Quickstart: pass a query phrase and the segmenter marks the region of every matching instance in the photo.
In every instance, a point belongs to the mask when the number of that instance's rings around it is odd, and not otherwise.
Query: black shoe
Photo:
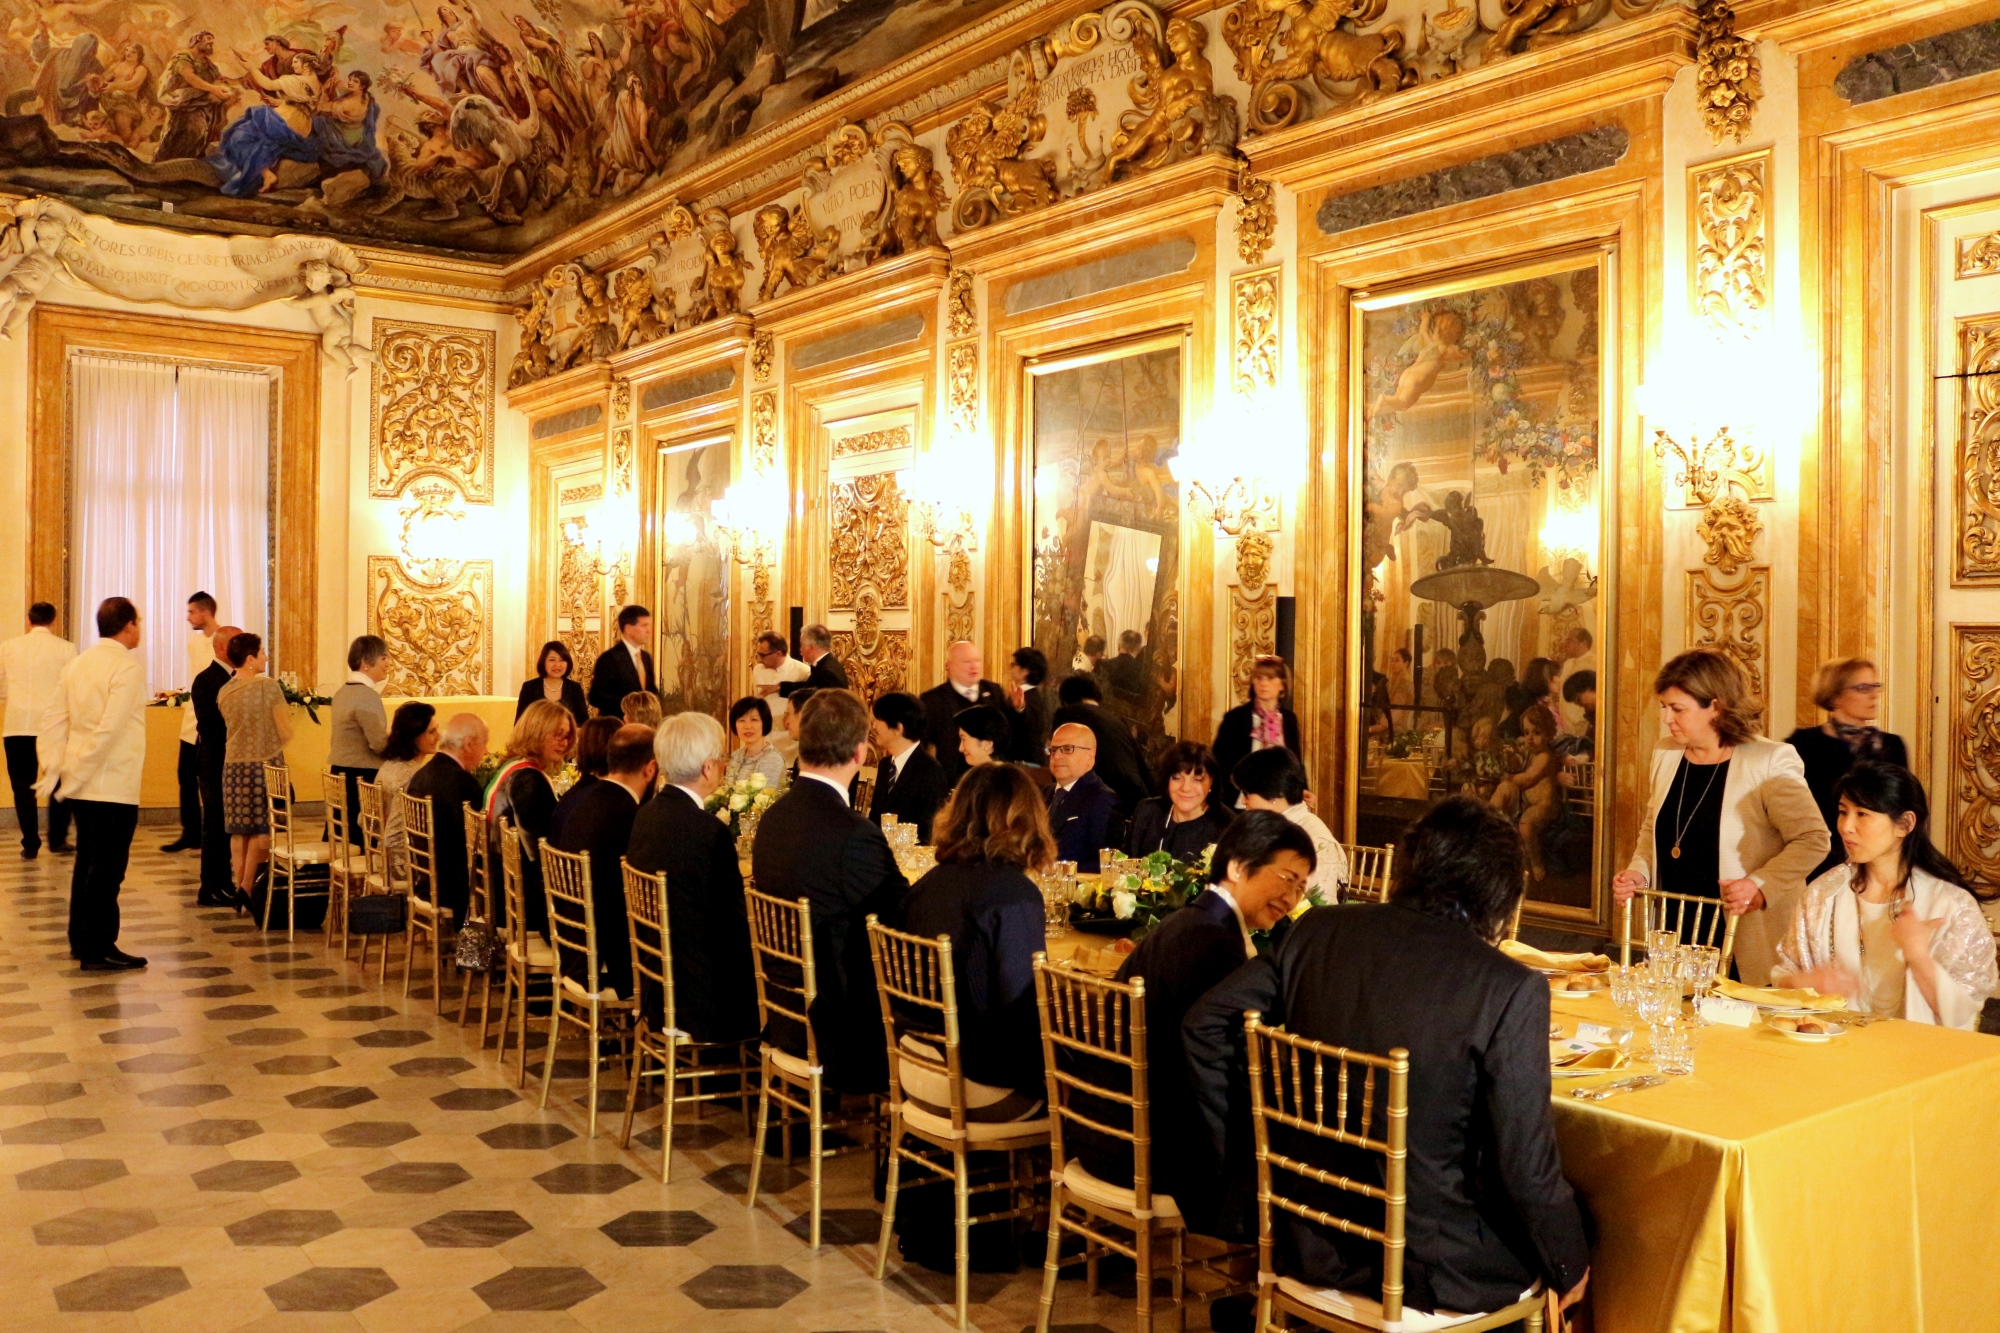
[[[145,965],[143,960],[123,961],[113,958],[107,957],[100,959],[83,960],[79,963],[81,970],[88,972],[120,972],[134,970]]]
[[[106,960],[125,968],[132,969],[143,968],[147,966],[147,962],[145,958],[129,954],[114,947],[107,951]]]
[[[213,908],[226,908],[236,906],[236,900],[233,894],[215,894],[203,889],[198,894],[195,902],[197,906]]]
[[[52,843],[48,845],[48,850],[54,855],[70,855],[75,853],[75,847],[69,843]]]
[[[27,861],[31,861],[37,859],[39,848],[33,847],[25,847],[21,850],[20,859]]]
[[[191,850],[200,850],[200,841],[189,841],[183,837],[161,847],[161,853],[176,853]]]

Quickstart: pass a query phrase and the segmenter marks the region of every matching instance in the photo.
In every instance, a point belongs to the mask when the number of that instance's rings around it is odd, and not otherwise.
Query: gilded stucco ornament
[[[380,498],[395,498],[414,479],[432,475],[449,480],[475,503],[491,503],[494,497],[493,460],[493,411],[495,335],[490,331],[377,318],[374,328],[377,351],[372,374],[369,495]]]
[[[1238,187],[1236,232],[1239,256],[1246,265],[1260,264],[1273,243],[1277,222],[1275,185],[1251,175],[1245,170]]]
[[[759,383],[768,382],[772,375],[775,357],[775,336],[768,331],[759,331],[753,335],[750,348],[750,368],[753,381]]]
[[[1740,143],[1748,134],[1756,108],[1763,94],[1760,63],[1755,42],[1735,33],[1735,12],[1727,0],[1698,0],[1696,11],[1696,98],[1703,122],[1715,144],[1729,137]]]
[[[1953,578],[1956,583],[1985,585],[2000,580],[2000,383],[2000,327],[2000,318],[1987,317],[1965,322],[1960,328],[1960,419],[1954,471],[1957,532]]]
[[[1704,545],[1704,563],[1715,568],[1722,574],[1733,577],[1752,559],[1755,541],[1763,528],[1752,505],[1738,496],[1720,496],[1706,508],[1697,522],[1696,530]]]
[[[368,557],[369,600],[367,629],[383,639],[389,648],[390,672],[386,687],[391,694],[432,697],[488,694],[492,691],[493,593],[493,561],[461,561],[447,581],[431,586],[411,577],[396,556]]]
[[[905,125],[885,126],[879,136],[885,191],[883,205],[864,249],[864,260],[893,257],[942,245],[937,219],[949,209],[949,199],[931,149],[915,141]]]
[[[1387,10],[1387,0],[1241,0],[1223,17],[1222,32],[1235,57],[1236,73],[1252,87],[1247,121],[1254,132],[1280,129],[1312,114],[1309,88],[1328,101],[1327,109],[1367,102],[1417,83],[1419,73],[1405,52],[1406,36],[1399,25],[1389,24],[1364,33],[1361,28],[1380,22]]]
[[[761,302],[779,294],[781,283],[793,289],[810,288],[837,269],[840,240],[838,229],[829,227],[817,234],[803,205],[794,211],[774,202],[756,210],[751,229],[758,248],[762,278],[756,299]]]
[[[1955,671],[1951,728],[1950,835],[1948,853],[1976,884],[2000,885],[2000,626],[1985,624],[1953,624],[1951,661]]]
[[[1247,399],[1276,386],[1279,375],[1279,296],[1278,271],[1274,268],[1237,275],[1231,279],[1233,338],[1233,376],[1235,392]]]
[[[972,337],[978,333],[978,314],[973,274],[963,269],[953,269],[948,280],[946,294],[947,331],[950,338],[957,339]]]
[[[997,103],[977,105],[946,132],[946,151],[960,192],[952,205],[954,226],[963,231],[1050,205],[1058,198],[1053,160],[1028,157],[1041,143],[1047,131],[1046,119],[1038,109],[1041,73],[1037,66],[1047,59],[1037,42],[1018,49],[1009,60],[1007,96]]]
[[[1725,584],[1707,567],[1687,571],[1686,622],[1690,632],[1690,646],[1716,648],[1736,661],[1743,671],[1749,686],[1751,706],[1748,710],[1754,724],[1761,728],[1766,698],[1771,566],[1750,566],[1741,578]]]
[[[1770,158],[1766,152],[1696,168],[1690,174],[1693,256],[1693,298],[1697,314],[1718,336],[1749,336],[1764,329],[1772,299],[1768,249],[1768,189]]]

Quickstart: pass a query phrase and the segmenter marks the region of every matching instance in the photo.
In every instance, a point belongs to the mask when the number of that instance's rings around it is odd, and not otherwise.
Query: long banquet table
[[[1708,1027],[1697,1036],[1696,1073],[1599,1101],[1578,1101],[1569,1092],[1633,1073],[1557,1080],[1551,1098],[1565,1169],[1595,1226],[1590,1309],[1598,1333],[1962,1333],[2000,1326],[2000,1038],[1909,1023],[1883,1022],[1855,1028],[1825,1044],[1796,1043],[1764,1028]],[[1072,928],[1048,952],[1100,972],[1115,964],[1108,939]],[[1622,1026],[1606,995],[1555,998],[1551,1016],[1571,1034],[1578,1019]]]

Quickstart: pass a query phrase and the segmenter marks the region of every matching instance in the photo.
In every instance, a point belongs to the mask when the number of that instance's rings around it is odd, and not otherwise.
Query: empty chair
[[[1344,847],[1348,865],[1348,879],[1344,895],[1347,901],[1384,901],[1391,882],[1395,849],[1394,845],[1374,846],[1348,844]]]
[[[288,769],[282,764],[265,764],[264,771],[270,842],[266,901],[261,928],[269,931],[272,908],[282,883],[287,902],[286,922],[288,942],[294,940],[299,896],[330,898],[331,890],[327,884],[303,884],[300,879],[301,870],[309,866],[330,866],[334,851],[327,841],[297,841],[292,818],[292,799]]]
[[[528,993],[531,981],[540,978],[552,985],[557,963],[556,953],[539,932],[527,929],[524,903],[523,866],[526,850],[521,833],[505,818],[499,822],[501,879],[505,907],[502,923],[504,983],[500,1030],[496,1050],[502,1066],[510,1026],[519,1025],[515,1035],[519,1046],[517,1087],[525,1085],[525,1059],[528,1037]]]
[[[364,780],[357,783],[359,811],[356,823],[360,833],[364,868],[361,886],[363,894],[409,894],[405,858],[392,864],[385,839],[385,792],[375,784]],[[385,985],[390,938],[384,933],[380,937],[381,951],[378,967],[378,985]],[[365,973],[370,942],[378,936],[363,933],[360,964]]]
[[[409,874],[409,911],[402,993],[408,997],[414,960],[421,943],[430,948],[434,1006],[437,1013],[443,1014],[442,977],[442,947],[450,925],[450,911],[438,903],[437,839],[431,798],[411,795],[406,791],[395,794],[405,825]]]
[[[585,1035],[589,1085],[588,1134],[594,1138],[598,1112],[598,1096],[604,1037],[617,1037],[622,1044],[629,1036],[634,1002],[619,997],[609,986],[594,990],[578,978],[598,979],[601,975],[595,915],[591,900],[589,856],[562,852],[545,840],[541,850],[544,887],[547,896],[549,929],[557,966],[540,1104],[546,1110],[559,1039],[564,1023],[580,1028]]]
[[[322,772],[322,789],[329,834],[329,902],[324,925],[328,945],[332,948],[337,934],[343,957],[347,954],[348,921],[347,902],[354,893],[365,889],[367,863],[360,831],[355,822],[355,812],[348,802],[345,782],[330,772]]]
[[[461,808],[468,877],[467,921],[483,921],[490,929],[494,920],[492,879],[488,835],[484,815],[470,804]],[[482,986],[482,1019],[479,1044],[483,1048],[490,1017],[492,981],[492,970],[490,966],[477,976]],[[466,977],[462,987],[458,1026],[463,1027],[469,1016],[473,978]]]
[[[1637,889],[1629,900],[1620,905],[1620,962],[1630,965],[1634,937],[1634,905],[1638,906],[1638,941],[1643,947],[1651,931],[1673,931],[1682,942],[1719,948],[1721,952],[1719,975],[1727,977],[1740,918],[1729,915],[1721,898],[1688,895],[1657,889]]]

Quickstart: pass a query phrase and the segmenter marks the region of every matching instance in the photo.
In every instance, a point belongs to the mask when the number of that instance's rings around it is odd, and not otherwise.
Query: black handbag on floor
[[[326,865],[300,865],[289,881],[298,889],[297,919],[292,924],[296,930],[317,930],[323,925],[327,908],[329,874]],[[250,897],[250,912],[260,925],[266,920],[266,898],[272,895],[270,865],[267,861],[255,871]],[[281,885],[275,891],[275,898],[269,905],[269,922],[272,929],[283,928],[287,923],[289,890]]]
[[[348,928],[352,934],[378,934],[401,933],[406,929],[407,895],[400,893],[354,895],[348,901]]]

